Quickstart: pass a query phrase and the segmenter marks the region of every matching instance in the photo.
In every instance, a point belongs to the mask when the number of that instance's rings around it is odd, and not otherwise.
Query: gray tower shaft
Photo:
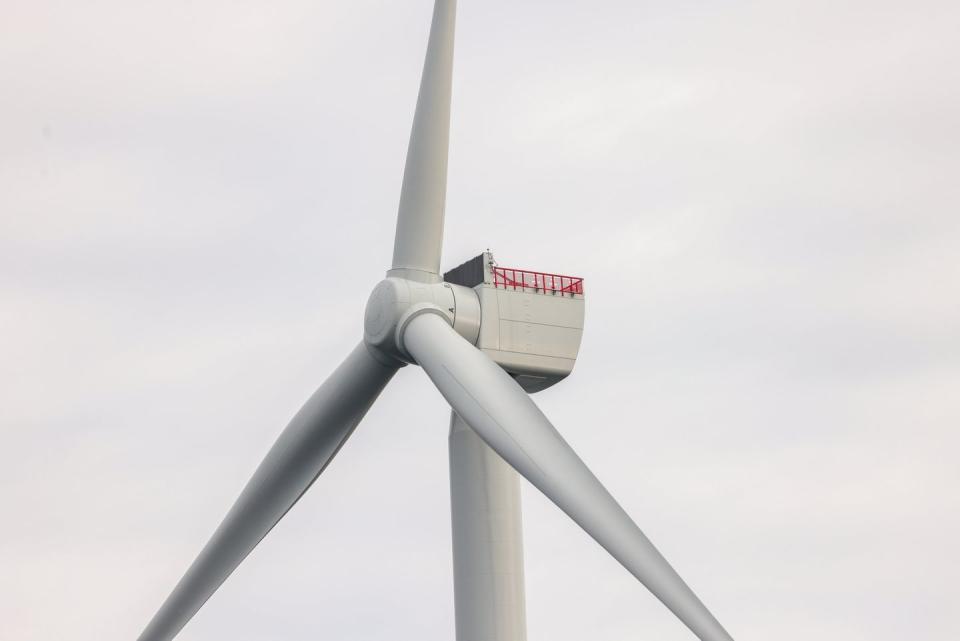
[[[519,478],[515,471],[481,440],[456,412],[452,412],[449,441],[454,563],[456,641],[526,641],[526,624]]]

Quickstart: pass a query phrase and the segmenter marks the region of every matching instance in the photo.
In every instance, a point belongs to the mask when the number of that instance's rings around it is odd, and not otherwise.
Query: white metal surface
[[[519,480],[515,471],[481,439],[456,413],[452,411],[449,442],[456,627],[456,641],[526,641],[526,632],[522,529]]]
[[[732,641],[730,636],[570,447],[523,389],[505,372],[485,355],[460,337],[439,314],[423,313],[406,325],[404,344],[450,404],[491,448],[563,510],[641,582],[703,641]]]
[[[507,371],[520,378],[521,385],[529,392],[539,391],[562,380],[572,372],[582,339],[585,301],[583,297],[556,297],[537,293],[499,289],[487,284],[476,287],[481,309],[481,329],[477,346],[493,360]]]

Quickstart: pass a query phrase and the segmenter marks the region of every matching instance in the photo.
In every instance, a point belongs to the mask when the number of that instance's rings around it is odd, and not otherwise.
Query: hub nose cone
[[[378,283],[371,293],[366,306],[364,320],[364,338],[367,343],[382,348],[386,347],[386,343],[392,343],[396,324],[400,316],[409,303],[409,289],[401,279],[389,278]]]

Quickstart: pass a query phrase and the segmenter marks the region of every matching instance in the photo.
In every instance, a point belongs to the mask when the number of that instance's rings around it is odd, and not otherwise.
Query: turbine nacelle
[[[417,364],[404,345],[404,330],[416,316],[426,313],[438,315],[469,343],[477,347],[512,376],[528,392],[540,391],[557,383],[572,372],[581,342],[584,319],[584,292],[582,278],[549,273],[498,267],[491,253],[487,251],[445,273],[442,280],[430,282],[395,276],[401,270],[391,270],[372,292],[366,307],[364,326],[364,342],[384,364]]]
[[[585,302],[583,280],[578,277],[498,266],[489,250],[443,274],[444,282],[470,288],[478,297],[481,317],[478,338],[473,344],[508,373],[529,393],[540,391],[562,380],[572,372],[580,347],[584,323]]]

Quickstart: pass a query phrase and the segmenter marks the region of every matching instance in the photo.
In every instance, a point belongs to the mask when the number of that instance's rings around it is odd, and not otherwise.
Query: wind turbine
[[[733,641],[725,630],[570,447],[528,395],[562,380],[572,370],[582,335],[584,298],[581,278],[498,267],[488,251],[444,275],[439,272],[444,219],[456,0],[436,0],[427,52],[403,178],[391,269],[373,291],[366,306],[363,339],[309,400],[280,435],[214,534],[140,636],[138,641],[170,641],[308,489],[334,457],[399,368],[419,364],[452,408],[450,453],[457,641],[521,641],[526,638],[518,482],[516,473],[526,478],[587,532],[673,612],[701,641]]]

